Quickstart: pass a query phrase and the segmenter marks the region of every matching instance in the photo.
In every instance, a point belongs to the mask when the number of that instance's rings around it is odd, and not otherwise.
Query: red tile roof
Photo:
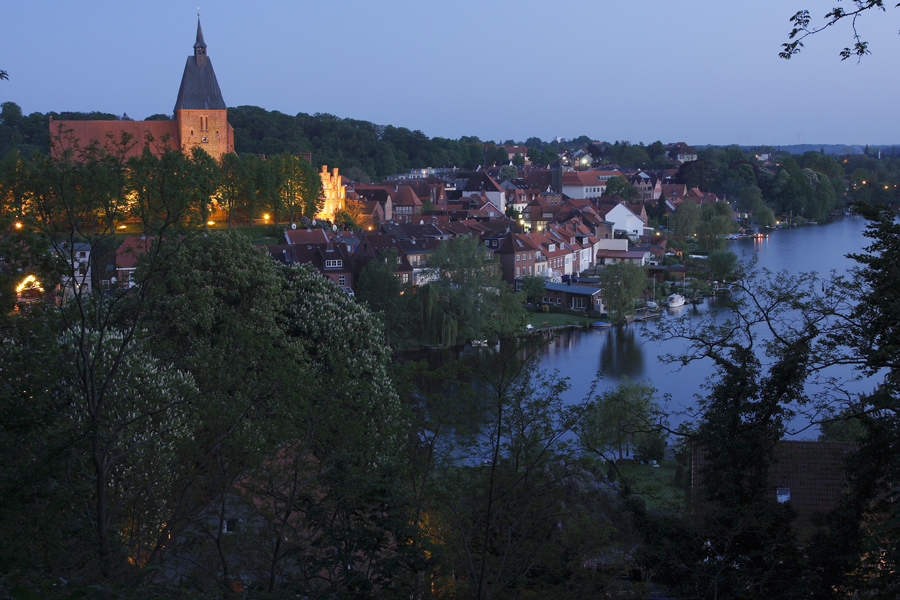
[[[148,147],[157,155],[168,149],[178,150],[179,136],[177,121],[106,121],[93,120],[85,121],[55,120],[50,123],[51,143],[51,154],[58,157],[60,152],[73,146],[73,142],[77,142],[77,147],[84,148],[95,140],[112,152],[118,150],[125,134],[129,140],[125,157],[139,157],[150,135],[154,142]]]

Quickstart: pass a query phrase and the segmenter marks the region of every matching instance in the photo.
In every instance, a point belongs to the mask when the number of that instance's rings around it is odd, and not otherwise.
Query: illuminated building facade
[[[323,208],[316,216],[317,219],[333,220],[334,215],[338,211],[343,210],[346,202],[346,186],[342,185],[338,167],[334,168],[330,174],[327,166],[323,164],[320,176],[322,181],[324,200]]]

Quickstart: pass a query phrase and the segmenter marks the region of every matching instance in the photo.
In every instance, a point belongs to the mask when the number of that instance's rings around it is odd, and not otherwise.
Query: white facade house
[[[606,213],[605,220],[614,223],[614,231],[623,231],[630,236],[639,236],[644,233],[645,225],[642,219],[631,210],[624,204],[624,203],[620,203]]]

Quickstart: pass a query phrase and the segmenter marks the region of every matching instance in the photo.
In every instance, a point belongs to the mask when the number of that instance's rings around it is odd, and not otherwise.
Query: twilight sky
[[[422,130],[426,135],[454,138],[469,134],[488,140],[590,136],[596,140],[683,141],[693,144],[900,144],[899,10],[868,14],[857,26],[873,53],[861,61],[839,61],[838,50],[853,43],[848,24],[810,38],[803,52],[788,62],[776,56],[790,28],[788,18],[802,7],[821,17],[835,0],[760,0],[748,1],[672,0],[548,2],[533,0],[348,0],[327,2],[304,0],[217,0],[200,4],[205,39],[227,106],[254,105],[287,113],[323,113]],[[186,56],[193,54],[198,0],[47,2],[19,0],[6,6],[0,24],[0,66],[11,78],[0,83],[0,102],[13,101],[25,112],[102,111],[142,119],[154,113],[172,113]]]

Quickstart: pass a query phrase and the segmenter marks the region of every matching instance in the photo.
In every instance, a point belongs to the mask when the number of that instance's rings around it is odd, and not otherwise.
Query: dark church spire
[[[198,21],[196,39],[194,46],[194,54],[198,66],[205,66],[206,60],[206,44],[204,40],[200,21],[198,15]]]
[[[201,25],[198,16],[198,23],[196,40],[194,46],[194,55],[188,57],[174,111],[185,109],[225,110],[226,106],[222,97],[212,66],[211,61],[207,55],[207,47],[203,37]]]

